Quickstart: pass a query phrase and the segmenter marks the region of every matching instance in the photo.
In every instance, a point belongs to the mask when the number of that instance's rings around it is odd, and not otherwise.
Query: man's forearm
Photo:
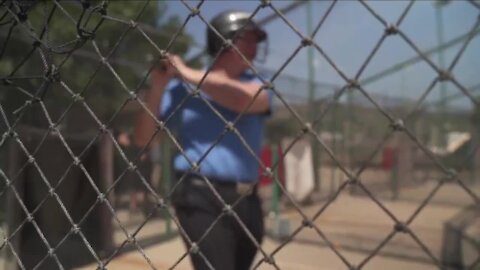
[[[261,86],[255,83],[242,82],[231,79],[221,74],[218,74],[214,72],[210,72],[199,87],[210,96],[214,100],[221,105],[235,111],[240,112],[244,110],[252,101]],[[262,91],[255,99],[255,100],[247,112],[254,113],[263,112],[268,110],[268,96],[266,92]],[[192,84],[197,85],[200,83],[205,74],[203,71],[191,70],[186,74],[184,74],[186,79]]]
[[[135,144],[141,146],[145,145],[149,142],[155,131],[157,125],[155,119],[157,117],[159,108],[161,103],[165,87],[168,83],[168,79],[167,78],[157,81],[152,87],[146,94],[144,99],[144,103],[148,112],[142,107],[141,111],[138,115],[135,124]]]

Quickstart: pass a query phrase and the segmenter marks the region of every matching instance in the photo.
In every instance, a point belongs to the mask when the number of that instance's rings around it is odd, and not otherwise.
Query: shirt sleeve
[[[161,103],[158,110],[159,113],[158,118],[163,121],[167,121],[167,127],[171,128],[173,127],[173,123],[178,122],[173,119],[178,117],[179,113],[180,112],[176,112],[173,116],[173,113],[180,103],[182,99],[182,95],[183,95],[185,91],[183,85],[181,81],[175,79],[170,81],[167,85],[164,92]]]

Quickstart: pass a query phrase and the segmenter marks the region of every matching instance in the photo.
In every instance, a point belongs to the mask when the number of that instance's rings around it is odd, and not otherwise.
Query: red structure
[[[283,152],[280,146],[279,145],[274,147],[271,146],[273,145],[266,145],[262,148],[261,152],[260,157],[263,163],[266,167],[272,167],[273,163],[273,153],[272,148],[276,148],[277,149],[276,158],[280,160],[280,162],[277,168],[278,168],[278,176],[280,180],[280,181],[283,185],[285,182],[285,169],[283,160],[282,156]],[[260,186],[263,186],[272,184],[272,179],[271,178],[264,175],[263,172],[262,168],[260,168],[259,173],[259,182]]]

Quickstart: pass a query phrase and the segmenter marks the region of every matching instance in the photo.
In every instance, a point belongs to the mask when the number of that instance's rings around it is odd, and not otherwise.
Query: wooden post
[[[23,216],[23,211],[20,207],[14,194],[11,190],[11,188],[7,188],[6,195],[6,205],[5,209],[6,225],[6,229],[5,236],[9,236],[18,228]],[[8,149],[8,156],[6,176],[11,180],[13,180],[11,177],[18,173],[22,162],[20,158],[20,152],[14,140],[11,140]],[[4,270],[11,270],[18,269],[19,265],[11,250],[7,245],[3,247],[2,256],[5,260],[4,265]],[[10,239],[10,243],[19,257],[20,255],[21,232],[17,232],[16,236],[12,239]],[[23,197],[24,181],[21,181],[22,176],[20,176],[18,180],[14,183],[14,186],[21,198]]]
[[[114,177],[113,143],[108,135],[102,135],[99,141],[98,147],[99,147],[100,178],[100,182],[98,185],[101,191],[104,192],[113,185]],[[106,204],[102,202],[99,209],[100,214],[101,234],[101,249],[106,252],[109,252],[114,246],[114,240],[113,238],[114,230],[112,222],[111,214]],[[115,194],[113,189],[107,196],[108,201],[113,204],[115,201]]]

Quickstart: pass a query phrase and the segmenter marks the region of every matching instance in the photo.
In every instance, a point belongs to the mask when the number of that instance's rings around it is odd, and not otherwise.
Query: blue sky
[[[356,1],[338,1],[315,37],[315,41],[348,77],[354,77],[363,63],[383,34],[384,27],[364,6]],[[402,71],[365,86],[368,92],[389,96],[416,99],[424,92],[435,76],[435,71],[423,61],[406,68]],[[416,1],[400,26],[400,28],[420,50],[425,50],[438,45],[437,28],[435,13],[436,9],[432,1]],[[276,19],[264,27],[269,35],[269,53],[267,62],[259,66],[272,70],[277,70],[300,44],[300,38],[280,19]],[[444,40],[448,40],[467,33],[474,26],[480,11],[465,1],[452,1],[442,9],[444,25]],[[365,78],[393,65],[417,55],[415,51],[398,35],[387,38],[360,77]],[[474,37],[467,49],[454,69],[455,77],[467,88],[480,83],[479,75],[480,67],[480,37]],[[258,6],[259,1],[205,1],[201,8],[201,13],[206,19],[210,19],[218,13],[227,9],[236,9],[252,11]],[[366,1],[383,19],[390,23],[395,23],[408,5],[408,1]],[[315,81],[341,85],[346,84],[338,74],[316,50],[314,54],[315,70]],[[308,50],[304,47],[282,73],[306,79],[308,75]],[[285,15],[288,19],[302,34],[307,35],[307,5],[304,5]],[[186,30],[200,46],[205,45],[205,24],[199,19],[194,17],[186,27]],[[280,85],[276,85],[287,98],[307,98],[307,89],[301,84],[289,83],[286,89]],[[332,1],[311,1],[314,26],[318,23]],[[175,14],[185,19],[190,11],[179,1],[167,1],[167,15]],[[444,51],[445,62],[448,66],[461,47],[462,43]],[[465,106],[469,104],[466,97],[449,102],[452,107]],[[258,13],[256,19],[260,19],[273,13],[273,9],[265,8]],[[450,83],[444,83],[448,95],[458,93],[458,89]],[[432,101],[441,97],[438,85],[427,98]],[[316,97],[331,94],[332,89],[316,89]],[[274,1],[272,5],[280,9],[293,1]],[[429,57],[438,66],[438,54]],[[195,6],[199,1],[189,1],[190,6]],[[191,50],[190,55],[196,54],[199,48]]]

